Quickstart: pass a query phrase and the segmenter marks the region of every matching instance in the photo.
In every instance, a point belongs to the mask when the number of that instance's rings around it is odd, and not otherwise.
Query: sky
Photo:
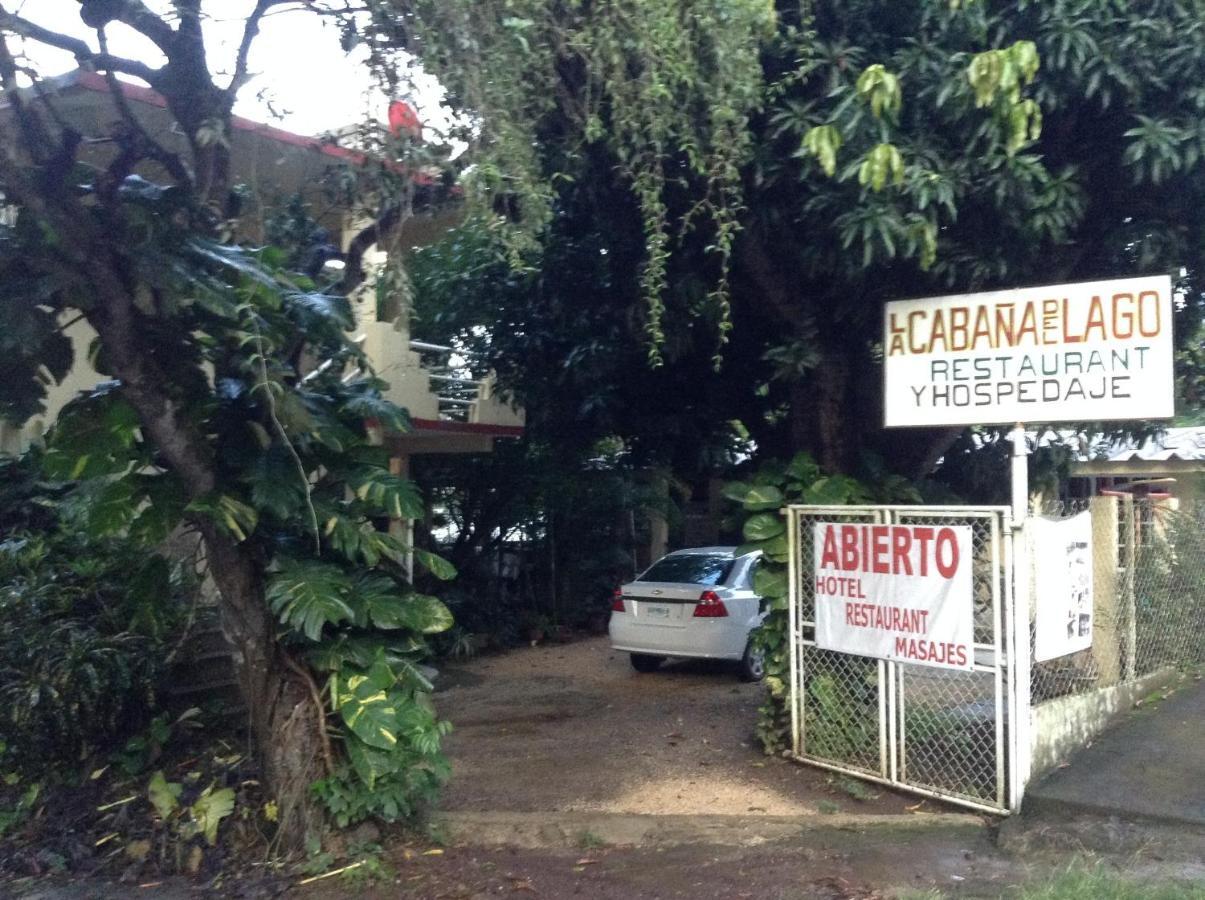
[[[250,58],[250,72],[261,73],[241,91],[235,114],[302,134],[317,134],[363,120],[366,112],[383,120],[389,100],[373,88],[371,77],[364,63],[367,53],[362,46],[347,54],[340,48],[338,31],[320,17],[290,4],[266,15]],[[205,23],[211,68],[217,74],[231,70],[246,14],[254,5],[254,0],[209,0],[203,7],[208,14],[225,16]],[[95,33],[80,21],[78,0],[9,0],[6,7],[38,24],[86,40],[96,48]],[[122,24],[112,24],[107,31],[110,52],[155,64],[163,58],[150,42]],[[44,76],[59,74],[77,67],[71,54],[26,41],[23,49]],[[430,79],[418,96],[405,98],[415,102],[426,122],[438,117],[438,85]],[[162,0],[147,0],[147,5],[157,10],[170,6]]]

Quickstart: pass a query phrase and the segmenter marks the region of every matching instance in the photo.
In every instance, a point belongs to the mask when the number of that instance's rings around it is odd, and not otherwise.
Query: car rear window
[[[665,557],[640,576],[639,581],[685,583],[704,585],[716,585],[725,581],[734,561],[732,557],[720,555],[692,554]]]

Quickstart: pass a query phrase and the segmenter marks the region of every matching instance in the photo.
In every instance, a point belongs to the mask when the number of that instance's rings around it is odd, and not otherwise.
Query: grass
[[[606,846],[606,841],[598,835],[588,830],[584,830],[579,836],[578,841],[578,845],[581,849],[586,850],[597,849]]]
[[[835,787],[853,799],[864,802],[876,799],[881,795],[869,787],[868,783],[846,776],[841,776],[834,781]]]
[[[1205,900],[1205,885],[1169,882],[1153,883],[1131,879],[1114,873],[1076,867],[1066,870],[1044,884],[1022,888],[1018,895],[1019,900]]]
[[[1169,881],[1157,882],[1143,881],[1099,869],[1086,868],[1081,862],[1041,882],[1011,889],[999,895],[1002,900],[1205,900],[1205,885]],[[944,900],[958,896],[934,890],[907,892],[900,895],[900,900]]]

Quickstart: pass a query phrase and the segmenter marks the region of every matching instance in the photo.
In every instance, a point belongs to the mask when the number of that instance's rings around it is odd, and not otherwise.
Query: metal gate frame
[[[1019,808],[1027,773],[1029,746],[1029,620],[1024,581],[1016,585],[1017,551],[1024,553],[1024,541],[1015,540],[1011,508],[1004,506],[796,506],[786,507],[789,554],[789,697],[792,739],[791,754],[797,761],[995,814],[1006,814]],[[810,651],[868,663],[870,658],[818,649],[814,639],[814,621],[806,618],[804,580],[812,575],[814,559],[802,559],[804,519],[854,521],[872,524],[906,524],[924,520],[949,520],[950,524],[986,524],[988,531],[988,560],[973,560],[977,572],[985,561],[990,575],[991,641],[975,641],[976,659],[973,672],[991,674],[994,728],[994,789],[988,797],[910,778],[908,773],[906,683],[910,671],[924,667],[877,659],[877,701],[879,757],[877,770],[809,753],[806,724],[808,696],[805,657]]]

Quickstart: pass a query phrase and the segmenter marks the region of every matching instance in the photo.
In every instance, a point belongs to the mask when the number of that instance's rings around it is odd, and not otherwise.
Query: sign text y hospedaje
[[[1174,413],[1171,280],[1166,275],[891,302],[885,310],[885,425],[908,426],[1169,418]]]
[[[814,579],[816,642],[820,648],[895,661],[968,670],[973,668],[972,530],[970,526],[900,525],[819,522],[814,525],[815,566]]]

